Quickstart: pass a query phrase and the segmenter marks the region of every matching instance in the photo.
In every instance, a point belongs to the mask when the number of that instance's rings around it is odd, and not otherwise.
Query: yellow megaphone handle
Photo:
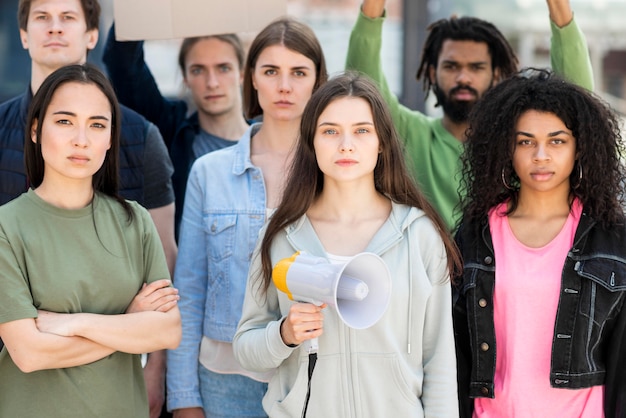
[[[290,257],[280,260],[274,267],[272,271],[272,278],[274,283],[278,290],[279,290],[286,294],[290,298],[288,299],[294,300],[292,294],[289,290],[287,286],[287,274],[289,269],[296,258],[300,254],[299,250]]]

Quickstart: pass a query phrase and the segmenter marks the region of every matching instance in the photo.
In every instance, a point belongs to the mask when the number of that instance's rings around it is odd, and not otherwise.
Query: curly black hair
[[[570,176],[570,194],[581,201],[587,213],[606,228],[624,223],[623,205],[624,201],[625,173],[622,159],[623,149],[618,118],[608,105],[594,94],[557,76],[549,71],[530,68],[522,71],[495,86],[480,99],[470,113],[465,150],[462,156],[462,176],[460,190],[464,222],[476,222],[485,217],[490,209],[498,204],[510,199],[509,214],[517,207],[519,180],[513,170],[512,159],[515,146],[515,127],[520,115],[530,110],[552,113],[560,118],[576,139],[577,160]]]
[[[459,17],[454,16],[448,19],[441,19],[428,26],[429,33],[423,47],[421,59],[416,76],[418,80],[423,76],[423,87],[427,95],[433,85],[428,73],[430,67],[436,68],[443,44],[446,40],[482,42],[487,44],[492,61],[492,70],[499,69],[501,78],[507,78],[518,71],[518,59],[513,49],[502,33],[491,23],[475,17]]]

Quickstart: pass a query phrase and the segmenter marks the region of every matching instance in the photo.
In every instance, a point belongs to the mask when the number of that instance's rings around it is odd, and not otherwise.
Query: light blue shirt
[[[175,269],[174,282],[180,293],[179,307],[181,312],[183,336],[178,349],[167,351],[168,409],[202,406],[197,373],[200,344],[203,336],[219,341],[232,342],[241,314],[249,266],[259,231],[265,222],[266,212],[266,192],[261,170],[252,164],[250,156],[251,137],[260,127],[259,123],[249,128],[236,145],[204,155],[194,162],[188,179],[179,240],[179,251]]]

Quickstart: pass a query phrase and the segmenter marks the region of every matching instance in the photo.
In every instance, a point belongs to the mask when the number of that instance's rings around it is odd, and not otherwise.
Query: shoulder
[[[141,127],[147,130],[150,122],[137,112],[126,106],[120,103],[120,110],[122,118],[122,129],[125,129],[125,127],[136,126]]]
[[[25,93],[20,95],[6,101],[0,104],[0,119],[4,119],[8,116],[13,116],[17,112],[18,112],[25,97]]]

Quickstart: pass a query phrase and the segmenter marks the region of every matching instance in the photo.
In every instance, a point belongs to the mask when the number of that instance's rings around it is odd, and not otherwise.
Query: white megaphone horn
[[[365,329],[375,324],[385,312],[389,303],[391,294],[391,277],[387,266],[383,260],[375,254],[366,252],[355,255],[343,264],[332,264],[324,258],[310,255],[303,252],[297,252],[291,257],[280,260],[274,267],[272,274],[273,281],[277,288],[288,295],[291,300],[312,303],[319,306],[325,303],[336,310],[340,319],[348,326],[355,329]],[[307,343],[309,353],[317,352],[317,339],[311,339]]]

